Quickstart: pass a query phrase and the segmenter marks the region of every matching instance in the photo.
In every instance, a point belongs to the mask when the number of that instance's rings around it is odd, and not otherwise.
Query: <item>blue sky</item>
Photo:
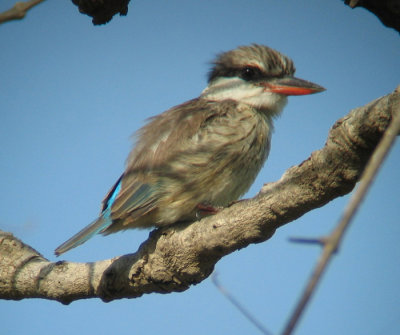
[[[269,160],[246,197],[254,196],[266,182],[277,180],[287,168],[299,163],[324,145],[329,130],[333,123],[352,109],[390,92],[399,84],[400,52],[398,33],[383,26],[376,17],[362,9],[351,10],[340,1],[205,0],[201,1],[136,0],[131,3],[127,17],[115,17],[107,26],[93,27],[89,17],[83,15],[68,1],[47,1],[31,11],[24,20],[5,24],[0,27],[1,50],[0,55],[0,170],[1,204],[0,227],[13,233],[53,261],[53,249],[97,216],[102,198],[120,175],[131,146],[130,135],[141,126],[146,118],[199,95],[205,84],[209,63],[216,53],[255,42],[268,45],[291,57],[296,65],[298,77],[313,81],[327,88],[323,94],[290,98],[283,115],[276,123]],[[399,191],[400,149],[397,143],[385,164],[300,324],[296,334],[398,334],[400,313],[400,258]],[[208,279],[183,293],[164,295],[152,294],[137,299],[116,301],[106,304],[96,299],[75,302],[68,306],[46,300],[0,301],[0,318],[4,334],[136,333],[141,334],[258,334],[256,330],[217,290]],[[268,328],[276,334],[281,330],[302,289],[319,254],[319,248],[291,244],[287,238],[294,236],[321,236],[331,231],[348,199],[344,196],[280,229],[269,242],[251,246],[224,258],[216,266],[220,281]],[[83,262],[103,259],[135,251],[150,232],[134,230],[105,237],[99,236],[66,254],[64,259]],[[0,5],[1,11],[11,7],[15,1],[5,0]]]

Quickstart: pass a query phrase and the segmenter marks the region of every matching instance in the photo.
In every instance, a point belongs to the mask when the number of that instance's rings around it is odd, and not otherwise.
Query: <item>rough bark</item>
[[[222,257],[251,244],[266,241],[272,236],[277,228],[294,220],[311,210],[322,206],[330,201],[351,191],[354,187],[368,160],[386,128],[389,124],[393,113],[400,108],[400,85],[393,93],[378,99],[365,106],[353,110],[345,117],[337,121],[330,131],[326,144],[322,149],[312,153],[310,157],[299,165],[291,168],[276,182],[265,185],[257,196],[237,203],[215,215],[193,223],[179,224],[154,230],[136,253],[91,263],[50,262],[37,252],[8,233],[0,233],[0,298],[17,300],[25,298],[42,298],[55,300],[66,303],[79,299],[98,297],[105,301],[123,298],[134,298],[151,292],[166,293],[183,291],[207,278],[213,270],[214,266]]]

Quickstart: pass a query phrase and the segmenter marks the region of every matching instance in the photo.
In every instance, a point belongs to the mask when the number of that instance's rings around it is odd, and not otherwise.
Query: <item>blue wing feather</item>
[[[118,212],[132,212],[147,205],[151,200],[154,193],[154,187],[149,184],[141,184],[135,186],[137,187],[132,187],[134,191],[130,190],[126,190],[127,194],[126,199],[123,199],[123,203],[118,206]],[[131,195],[127,192],[132,192]]]

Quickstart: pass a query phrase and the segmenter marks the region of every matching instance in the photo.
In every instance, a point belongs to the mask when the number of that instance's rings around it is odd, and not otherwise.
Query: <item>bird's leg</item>
[[[197,205],[197,207],[198,211],[203,215],[213,215],[217,213],[223,209],[223,207],[218,206],[216,207],[206,203],[201,203]]]

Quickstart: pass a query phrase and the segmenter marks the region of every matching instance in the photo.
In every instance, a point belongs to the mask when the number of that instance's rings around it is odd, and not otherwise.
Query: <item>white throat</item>
[[[202,92],[201,97],[210,100],[216,101],[233,100],[239,103],[244,103],[249,105],[254,108],[261,110],[271,117],[279,115],[282,111],[287,102],[287,96],[267,91],[261,86],[257,86],[238,77],[230,77],[228,78],[220,78],[210,83]]]

